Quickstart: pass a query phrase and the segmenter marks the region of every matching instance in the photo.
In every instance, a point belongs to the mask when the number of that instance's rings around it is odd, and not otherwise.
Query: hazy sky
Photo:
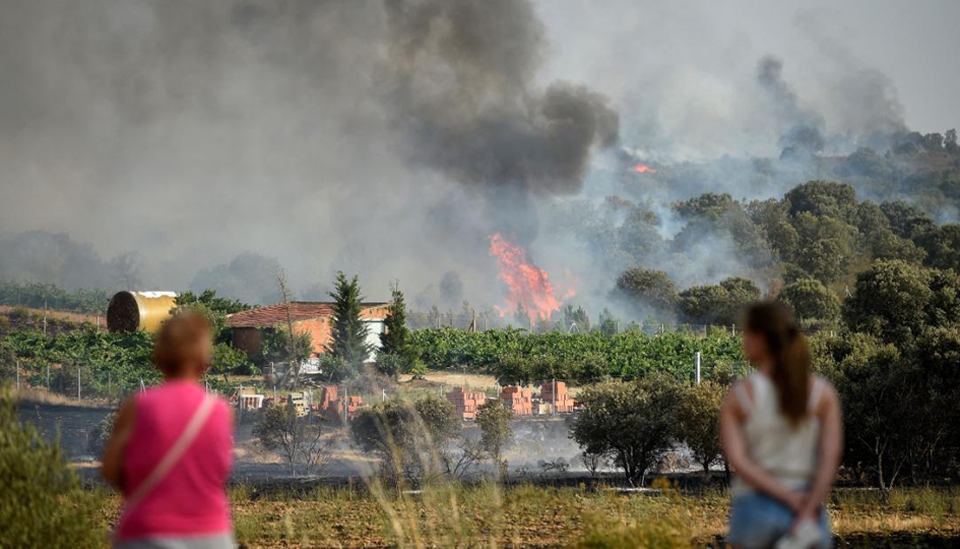
[[[828,64],[839,52],[821,49],[824,42],[832,42],[866,67],[873,67],[890,77],[903,105],[908,127],[925,133],[960,126],[960,53],[958,49],[960,2],[953,0],[896,1],[892,0],[799,1],[709,0],[663,2],[636,0],[538,0],[537,5],[548,32],[550,51],[547,60],[550,75],[585,81],[615,95],[643,85],[636,77],[664,66],[717,70],[753,67],[759,57],[770,53],[784,60],[786,77],[793,78],[801,92],[820,66]],[[734,79],[743,75],[727,74]]]
[[[0,241],[27,230],[62,232],[92,247],[105,259],[132,249],[141,250],[150,287],[183,289],[198,271],[225,264],[246,250],[280,260],[299,289],[328,280],[336,269],[362,273],[372,288],[370,297],[384,298],[390,281],[401,277],[415,291],[435,292],[441,273],[459,272],[467,289],[493,297],[498,293],[488,236],[497,231],[516,234],[545,266],[570,264],[562,243],[543,242],[538,213],[558,196],[572,197],[624,147],[650,160],[709,160],[724,156],[779,156],[779,138],[793,121],[779,118],[756,80],[761,60],[774,58],[793,111],[823,122],[830,154],[861,143],[857,136],[904,127],[930,133],[960,126],[960,65],[955,54],[960,1],[857,2],[551,0],[486,0],[468,5],[435,0],[341,2],[210,0],[193,4],[148,0],[0,0]],[[41,274],[57,247],[26,253]]]

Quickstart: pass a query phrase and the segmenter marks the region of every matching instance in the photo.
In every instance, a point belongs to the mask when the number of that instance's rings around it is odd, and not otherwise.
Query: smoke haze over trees
[[[403,2],[211,1],[199,5],[117,0],[0,2],[0,222],[0,279],[45,282],[69,288],[217,289],[222,296],[258,304],[277,301],[271,274],[286,267],[299,298],[323,297],[335,271],[358,272],[371,299],[386,300],[390,281],[399,278],[416,308],[459,309],[464,298],[483,309],[503,302],[488,238],[496,231],[527,249],[530,260],[553,276],[579,281],[575,303],[595,314],[610,305],[618,315],[645,313],[609,294],[625,269],[663,270],[681,291],[735,277],[751,278],[765,292],[774,281],[811,277],[834,289],[864,265],[824,263],[840,251],[861,249],[869,219],[891,228],[871,232],[868,258],[913,254],[919,261],[951,263],[953,228],[915,234],[895,223],[898,212],[857,205],[857,211],[782,211],[784,194],[807,180],[843,181],[856,191],[856,202],[904,200],[938,224],[956,221],[960,196],[955,133],[932,134],[958,125],[958,111],[943,99],[934,118],[925,99],[957,88],[941,76],[904,74],[910,58],[942,47],[939,33],[885,56],[899,62],[877,69],[878,51],[853,51],[832,21],[842,21],[867,34],[901,9],[883,5],[862,16],[846,7],[835,17],[816,8],[744,16],[698,3],[681,9],[614,1],[602,11],[580,1]],[[929,5],[913,14],[925,20],[951,20],[952,6]],[[630,169],[643,161],[657,173],[638,174]],[[948,73],[944,58],[925,58]],[[915,79],[928,88],[919,102]]]

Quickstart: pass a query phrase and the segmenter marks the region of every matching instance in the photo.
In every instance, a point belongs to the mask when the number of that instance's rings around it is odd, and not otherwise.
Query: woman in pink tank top
[[[225,487],[231,469],[233,420],[230,408],[222,399],[208,395],[199,383],[211,360],[212,354],[210,328],[205,319],[197,313],[181,313],[164,323],[157,338],[153,360],[164,376],[164,383],[127,400],[119,411],[111,438],[105,448],[102,471],[103,478],[124,494],[124,507],[115,532],[114,547],[129,549],[149,548],[168,549],[234,548],[230,512]]]

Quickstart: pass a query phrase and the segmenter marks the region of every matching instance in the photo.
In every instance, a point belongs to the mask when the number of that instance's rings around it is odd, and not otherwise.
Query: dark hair
[[[202,360],[203,347],[210,344],[212,335],[210,326],[206,318],[197,312],[185,311],[176,314],[162,324],[156,339],[154,351],[154,363],[160,371],[169,376],[178,374],[186,365],[192,362],[198,362]]]
[[[798,327],[790,310],[782,303],[771,301],[764,301],[752,305],[746,312],[744,326],[746,330],[763,338],[773,359],[773,366],[771,376],[779,398],[780,410],[795,427],[807,414],[807,406],[810,372],[810,356],[805,337]]]

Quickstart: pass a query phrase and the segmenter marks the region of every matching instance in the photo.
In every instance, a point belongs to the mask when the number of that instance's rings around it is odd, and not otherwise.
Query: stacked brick
[[[486,400],[486,394],[482,392],[466,392],[463,387],[458,387],[446,394],[446,398],[454,405],[457,415],[464,420],[471,420],[476,419],[476,415],[479,407],[485,404]]]
[[[550,405],[554,413],[564,413],[573,412],[575,405],[575,400],[569,396],[565,382],[549,382],[541,385],[541,403]]]
[[[325,386],[323,389],[323,395],[319,407],[319,411],[324,414],[327,419],[331,421],[341,421],[345,414],[348,419],[352,419],[354,416],[364,405],[361,397],[357,396],[350,396],[346,397],[346,401],[342,398],[338,397],[337,386]]]
[[[532,392],[529,390],[525,390],[518,386],[508,386],[503,388],[500,396],[501,402],[517,416],[533,415],[533,411]]]

